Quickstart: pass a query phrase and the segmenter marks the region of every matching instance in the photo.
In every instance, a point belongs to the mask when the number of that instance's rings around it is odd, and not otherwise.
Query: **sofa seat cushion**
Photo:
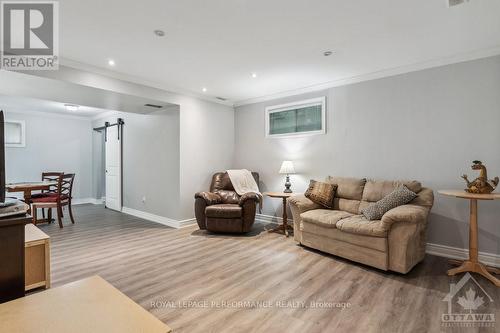
[[[336,228],[326,228],[317,224],[310,223],[302,221],[299,228],[302,233],[312,234],[318,237],[325,243],[325,247],[333,242],[338,241],[347,243],[383,252],[387,252],[387,238],[383,237],[377,237],[344,232]]]
[[[242,209],[239,205],[235,204],[216,204],[218,205],[213,205],[206,207],[205,212],[207,217],[224,218],[240,218],[242,215]]]
[[[336,228],[336,223],[342,219],[353,216],[353,214],[344,211],[324,209],[315,209],[303,213],[300,215],[301,219],[305,222],[319,225],[326,228]]]
[[[336,227],[342,231],[355,234],[365,235],[377,237],[387,237],[387,231],[383,224],[380,220],[374,220],[370,221],[366,219],[363,215],[355,215],[341,220],[336,223]]]

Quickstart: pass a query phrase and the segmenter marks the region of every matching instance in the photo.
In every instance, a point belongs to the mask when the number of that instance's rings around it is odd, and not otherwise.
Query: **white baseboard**
[[[157,215],[141,211],[127,207],[122,207],[122,213],[123,213],[144,219],[150,221],[162,224],[170,227],[177,228],[181,228],[180,221]]]
[[[283,218],[274,216],[262,214],[256,214],[255,220],[259,222],[265,223],[269,223],[280,224],[283,222]],[[290,218],[286,221],[288,221],[290,225],[292,223],[292,219]]]
[[[104,198],[100,199],[92,198],[76,198],[72,200],[72,204],[74,205],[89,204],[96,204],[96,205],[105,203],[104,202]]]
[[[454,259],[463,260],[469,258],[469,250],[460,248],[453,247],[437,244],[427,243],[426,249],[426,253],[429,254],[447,258]],[[496,267],[500,267],[500,255],[484,252],[479,252],[479,261],[487,265]]]
[[[178,221],[179,227],[180,228],[188,227],[196,224],[196,218],[189,218],[191,219],[187,219]]]

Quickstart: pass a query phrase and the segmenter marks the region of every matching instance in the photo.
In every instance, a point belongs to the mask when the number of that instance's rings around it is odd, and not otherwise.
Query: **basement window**
[[[320,97],[281,105],[271,106],[266,108],[266,137],[275,138],[283,138],[297,136],[320,134],[325,134],[325,115],[326,97]]]
[[[4,136],[5,134],[5,147],[10,147],[21,148],[26,146],[25,141],[26,136],[25,129],[25,122],[23,121],[10,120],[6,120],[4,129],[5,131]]]

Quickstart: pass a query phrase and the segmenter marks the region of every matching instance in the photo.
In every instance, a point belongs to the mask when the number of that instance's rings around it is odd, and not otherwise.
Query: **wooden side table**
[[[289,230],[293,231],[293,227],[287,224],[287,212],[286,199],[295,194],[293,193],[275,192],[265,192],[263,194],[272,198],[281,198],[283,201],[283,224],[273,229],[269,230],[269,232],[283,232],[287,238],[289,235]]]
[[[457,263],[461,266],[448,270],[447,274],[451,276],[463,272],[474,272],[482,275],[493,283],[498,287],[500,287],[500,280],[492,275],[491,273],[500,274],[500,269],[489,267],[478,261],[478,231],[477,208],[477,204],[478,200],[491,200],[500,199],[500,194],[495,193],[487,194],[475,194],[466,192],[462,190],[442,190],[438,192],[439,194],[470,200],[470,212],[469,235],[469,259],[464,261],[458,261],[454,260],[450,263]]]

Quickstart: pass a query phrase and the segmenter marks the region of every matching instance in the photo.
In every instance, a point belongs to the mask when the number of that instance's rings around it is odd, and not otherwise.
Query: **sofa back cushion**
[[[326,179],[326,182],[336,184],[337,188],[334,201],[334,209],[339,210],[345,211],[354,214],[359,214],[359,208],[366,180],[365,178],[336,177],[332,176],[328,176]]]
[[[372,203],[380,200],[392,192],[401,185],[405,185],[411,191],[418,194],[422,190],[422,186],[420,182],[416,181],[411,181],[399,180],[395,181],[379,180],[374,180],[370,179],[366,181],[366,184],[362,196],[361,203],[359,207],[359,211],[360,215],[362,210],[366,208]]]

